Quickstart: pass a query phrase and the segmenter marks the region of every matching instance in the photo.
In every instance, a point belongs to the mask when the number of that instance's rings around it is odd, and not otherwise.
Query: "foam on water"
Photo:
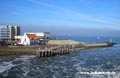
[[[28,76],[26,75],[30,72],[29,71],[27,67],[22,67],[24,68],[21,68],[23,72],[24,70],[23,76]]]
[[[54,75],[53,73],[53,78],[57,78],[55,73]]]
[[[17,66],[15,65],[14,64],[13,66],[12,61],[8,62],[2,62],[0,65],[0,73],[2,73],[12,68],[13,67]]]
[[[70,58],[73,59],[70,61],[77,61],[79,59],[75,57]]]
[[[25,61],[26,61],[31,58],[32,58],[36,57],[33,55],[27,56],[29,55],[23,55],[19,57],[14,60],[15,61],[20,61],[18,60]]]
[[[1,62],[0,65],[0,73],[2,73],[6,71],[11,69],[11,68],[16,66],[21,64],[13,64],[14,61],[21,61],[19,60],[24,61],[26,61],[30,58],[34,58],[36,56],[31,55],[33,56],[27,56],[23,55],[23,56],[18,57],[20,58],[15,58],[14,60],[6,62]],[[27,72],[27,71],[26,70],[26,72]]]
[[[117,72],[114,76],[114,78],[120,78],[120,72]]]

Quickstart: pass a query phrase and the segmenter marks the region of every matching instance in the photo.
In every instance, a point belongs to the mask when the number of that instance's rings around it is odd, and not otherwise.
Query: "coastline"
[[[40,47],[40,49],[51,48],[51,47],[54,48],[58,46],[66,46],[64,42],[63,41],[64,44],[63,45],[59,45],[55,43],[54,45],[52,44],[53,45],[50,44],[42,46],[38,45],[30,46],[7,46],[3,47],[5,46],[1,47],[0,48],[0,56],[13,55],[35,55],[36,53],[36,49],[37,51]],[[79,43],[78,41],[76,45],[75,43],[71,46],[75,46],[74,47],[75,50],[73,51],[84,50],[85,49],[94,48],[109,47],[113,46],[115,43],[110,42],[112,43],[108,42],[100,43]],[[69,43],[72,44],[72,42]]]

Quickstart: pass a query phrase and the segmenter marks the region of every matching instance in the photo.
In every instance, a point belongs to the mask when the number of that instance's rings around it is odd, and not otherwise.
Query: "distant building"
[[[16,36],[20,35],[21,31],[20,33],[20,27],[18,26],[14,26],[15,33],[15,37]]]
[[[13,37],[20,35],[20,27],[18,26],[6,25],[8,26],[0,26],[0,40],[11,40],[15,38]]]
[[[18,44],[23,45],[42,45],[47,43],[50,38],[50,33],[48,32],[27,32],[26,34],[25,32],[23,36],[15,36],[15,38],[18,42]]]

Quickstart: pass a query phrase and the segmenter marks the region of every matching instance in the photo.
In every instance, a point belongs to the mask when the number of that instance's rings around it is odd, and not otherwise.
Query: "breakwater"
[[[19,54],[28,55],[35,55],[39,57],[47,57],[56,55],[61,54],[69,54],[71,52],[75,52],[77,50],[85,49],[89,48],[102,47],[107,47],[112,46],[115,44],[111,42],[97,43],[88,43],[80,42],[69,40],[50,40],[52,41],[48,42],[48,44],[43,46],[38,45],[36,46],[14,46],[0,47],[0,55],[15,55]]]
[[[55,40],[53,40],[49,42],[55,45],[57,45],[59,46],[48,48],[47,47],[43,49],[38,48],[40,49],[36,50],[36,56],[39,57],[47,57],[56,55],[61,54],[68,54],[68,53],[77,51],[83,49],[93,48],[98,47],[109,47],[114,45],[115,43],[110,42],[98,43],[83,43],[77,42],[70,40],[66,41],[68,40],[60,40],[62,41],[58,40],[53,41]],[[72,43],[73,41],[73,45]]]

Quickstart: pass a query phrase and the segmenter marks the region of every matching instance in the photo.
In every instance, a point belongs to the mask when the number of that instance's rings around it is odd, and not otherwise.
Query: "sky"
[[[77,36],[119,36],[120,30],[120,4],[119,6],[120,0],[0,0],[0,25],[17,25],[21,27],[22,33],[27,32],[50,32],[54,35],[58,35]]]

